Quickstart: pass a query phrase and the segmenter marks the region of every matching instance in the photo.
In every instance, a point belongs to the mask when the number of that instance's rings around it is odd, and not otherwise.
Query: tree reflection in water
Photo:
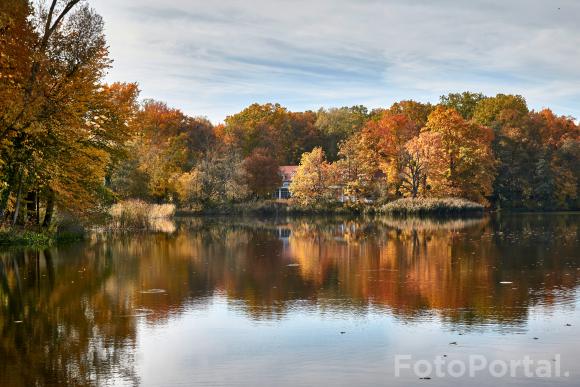
[[[189,307],[203,311],[217,294],[251,319],[276,321],[292,310],[301,309],[332,314],[364,314],[371,310],[382,310],[405,322],[437,317],[454,329],[468,330],[489,329],[516,331],[525,323],[530,307],[553,308],[573,302],[579,279],[578,238],[578,215],[524,215],[448,220],[375,218],[371,219],[310,218],[265,220],[249,219],[182,219],[175,225],[163,225],[164,233],[129,235],[95,235],[87,242],[43,250],[14,250],[0,253],[0,381],[13,385],[90,385],[120,378],[133,385],[140,382],[133,363],[139,321],[160,326]]]

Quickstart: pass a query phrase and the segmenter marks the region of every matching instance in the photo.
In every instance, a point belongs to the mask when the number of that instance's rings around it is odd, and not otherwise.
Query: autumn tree
[[[385,173],[387,181],[391,188],[391,191],[395,196],[400,195],[401,179],[401,171],[406,158],[404,147],[407,142],[419,134],[421,126],[421,121],[416,121],[406,114],[389,110],[385,110],[378,119],[368,121],[363,130],[363,136],[374,152],[374,156],[380,164],[381,170]]]
[[[249,189],[253,194],[259,197],[265,197],[272,194],[282,183],[282,178],[279,171],[279,166],[275,159],[269,155],[266,149],[260,148],[255,148],[251,155],[244,159],[242,166],[245,173],[245,179]]]
[[[321,140],[316,125],[316,114],[310,111],[302,112],[291,112],[278,104],[259,104],[255,103],[236,114],[227,117],[223,126],[219,127],[217,132],[221,140],[226,144],[233,147],[245,157],[250,155],[254,149],[259,148],[267,149],[280,165],[295,165],[300,159],[301,154],[319,144]]]
[[[427,164],[425,159],[421,155],[421,149],[412,149],[414,143],[410,141],[409,146],[410,149],[405,151],[402,158],[402,167],[399,173],[400,185],[400,190],[403,194],[403,196],[409,196],[413,198],[419,197],[418,196],[422,187],[425,192],[425,188],[427,173]]]
[[[326,159],[324,151],[320,147],[316,147],[310,152],[305,152],[302,156],[301,161],[294,176],[289,188],[293,198],[300,203],[304,205],[309,205],[322,202],[326,200],[331,200],[333,192],[332,187],[335,182],[335,172],[332,166]]]
[[[408,197],[429,196],[430,192],[430,186],[428,186],[428,176],[430,180],[444,179],[444,174],[442,164],[438,162],[437,158],[439,153],[442,148],[441,139],[441,134],[436,132],[425,131],[407,142],[402,153],[402,159],[399,177],[401,182],[400,189],[403,196]]]
[[[339,159],[332,164],[338,176],[338,180],[343,189],[343,193],[352,200],[357,201],[377,196],[380,188],[380,180],[375,178],[380,170],[379,163],[372,145],[368,141],[368,137],[359,133],[352,136],[340,144],[339,149]]]
[[[234,152],[216,149],[212,152],[208,152],[196,165],[191,171],[175,176],[175,181],[176,191],[181,204],[187,206],[200,205],[204,207],[239,201],[246,199],[250,192],[245,181],[245,177],[242,165],[242,160],[240,156]]]
[[[534,172],[532,196],[534,208],[574,208],[577,204],[580,179],[580,128],[571,117],[558,116],[546,108],[539,112],[531,114],[531,118],[534,123],[534,127],[538,128],[542,146],[538,156]]]
[[[89,111],[85,115],[85,127],[62,131],[54,130],[49,138],[43,142],[46,147],[43,153],[43,160],[38,161],[37,173],[41,181],[47,181],[50,185],[49,195],[54,195],[59,205],[77,214],[88,213],[99,209],[99,204],[110,199],[109,193],[103,184],[108,174],[110,165],[127,156],[126,142],[134,135],[132,124],[137,106],[138,89],[136,84],[126,84],[117,83],[110,85],[102,85],[97,94],[93,96]],[[46,217],[50,217],[51,206],[46,207]]]
[[[289,112],[290,124],[290,131],[282,134],[280,139],[282,152],[277,158],[278,162],[287,165],[294,165],[298,164],[303,153],[310,151],[317,146],[321,146],[324,142],[324,136],[316,125],[317,119],[317,113],[312,111],[307,111],[303,112]]]
[[[223,132],[223,142],[238,150],[245,157],[249,156],[255,148],[264,148],[275,154],[281,150],[277,141],[290,129],[290,122],[287,109],[277,104],[268,103],[263,105],[255,103],[236,114],[226,117]]]
[[[0,141],[2,148],[1,162],[3,187],[0,199],[0,216],[10,207],[14,224],[18,221],[23,196],[41,193],[45,199],[45,226],[50,224],[55,202],[62,208],[80,213],[95,205],[97,186],[101,187],[107,165],[130,135],[128,126],[137,91],[135,86],[103,86],[102,78],[110,63],[103,31],[103,20],[86,4],[80,4],[79,0],[40,2],[36,10],[16,0],[10,0],[7,4],[10,10],[8,18],[2,17],[2,28],[7,34],[2,43],[8,49],[3,52],[2,74],[15,81],[10,88],[11,98],[1,100]]]
[[[515,115],[520,116],[528,113],[528,108],[525,99],[519,95],[499,94],[494,97],[485,98],[480,100],[475,107],[472,117],[476,123],[496,129],[501,125],[501,121]]]
[[[137,113],[132,125],[138,133],[128,144],[130,148],[129,157],[123,160],[116,165],[111,174],[110,184],[112,189],[123,197],[149,198],[158,201],[171,201],[176,194],[175,177],[192,169],[208,150],[212,149],[216,143],[212,124],[206,118],[186,116],[178,109],[168,107],[165,103],[146,99]],[[127,184],[129,180],[133,180],[133,184]]]
[[[404,100],[397,102],[393,103],[387,110],[391,115],[404,115],[418,128],[424,127],[427,122],[429,116],[435,107],[429,103],[424,103],[412,100]],[[381,118],[380,114],[377,118]]]
[[[492,148],[497,161],[497,175],[494,181],[493,200],[495,205],[502,208],[524,208],[529,206],[532,194],[533,178],[537,154],[540,149],[540,140],[538,136],[538,128],[530,119],[528,107],[523,97],[516,95],[509,95],[499,94],[494,97],[487,98],[479,103],[474,112],[473,119],[476,123],[490,127],[494,132],[494,140],[492,144]]]
[[[456,110],[439,106],[431,114],[423,132],[437,133],[440,137],[440,147],[428,162],[431,167],[427,176],[427,182],[430,187],[430,194],[436,196],[453,196],[462,197],[482,203],[487,203],[487,197],[492,194],[492,186],[495,173],[495,162],[491,148],[494,133],[489,128],[464,120]]]

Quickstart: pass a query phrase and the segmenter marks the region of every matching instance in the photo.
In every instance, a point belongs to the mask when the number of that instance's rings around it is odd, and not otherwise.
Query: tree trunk
[[[37,224],[36,214],[37,192],[36,190],[32,191],[29,191],[26,196],[25,200],[26,206],[25,223]]]
[[[16,201],[16,203],[13,220],[12,225],[15,226],[18,220],[18,218],[21,202],[21,196],[23,175],[21,172],[20,176],[18,186]]]
[[[0,196],[0,225],[3,221],[5,216],[9,198],[11,193],[10,187],[8,185],[2,192]]]
[[[46,228],[50,226],[52,221],[54,210],[54,191],[50,189],[47,193],[47,196],[46,211],[43,222],[42,227],[46,227]]]
[[[35,193],[35,224],[38,226],[40,223],[40,199],[39,197],[40,195],[38,190],[36,190]]]
[[[14,182],[16,175],[14,172],[14,168],[9,167],[7,173],[7,185],[4,189],[0,195],[0,223],[2,223],[6,215],[8,205],[8,201],[12,192]]]

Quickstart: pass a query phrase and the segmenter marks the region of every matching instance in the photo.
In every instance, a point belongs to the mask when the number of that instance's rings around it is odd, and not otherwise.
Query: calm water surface
[[[15,386],[54,385],[181,385],[272,386],[355,385],[359,386],[460,385],[488,386],[509,385],[580,386],[580,253],[579,214],[519,215],[447,221],[375,219],[344,220],[335,218],[258,220],[242,219],[184,219],[174,224],[161,224],[159,232],[143,235],[94,236],[86,242],[44,250],[0,250],[0,385]],[[473,379],[434,378],[426,381],[407,371],[395,377],[394,357],[401,354],[429,360],[444,356],[449,360],[465,360],[474,353],[493,359],[553,359],[560,354],[562,371],[570,372],[567,377],[494,379],[486,372]]]

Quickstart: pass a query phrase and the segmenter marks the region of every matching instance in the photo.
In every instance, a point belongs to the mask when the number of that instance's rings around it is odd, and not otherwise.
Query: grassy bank
[[[485,209],[483,205],[465,199],[457,198],[403,198],[387,203],[380,208],[379,212],[388,214],[403,215],[452,215],[467,214],[482,213]]]
[[[307,206],[303,206],[291,201],[262,200],[248,202],[227,204],[195,209],[180,209],[176,212],[176,216],[205,215],[297,215],[318,214],[322,215],[329,214],[356,214],[371,210],[373,209],[369,205],[364,206],[337,202],[320,203]]]
[[[82,240],[85,236],[84,231],[55,231],[40,229],[36,230],[19,229],[0,229],[0,246],[21,246],[41,248],[42,247],[47,247],[57,243]]]
[[[425,215],[448,216],[482,213],[485,208],[481,205],[464,199],[452,198],[427,198],[415,199],[407,198],[393,201],[388,204],[327,202],[304,206],[292,201],[261,200],[192,209],[181,209],[177,211],[174,204],[153,204],[138,200],[130,200],[119,202],[110,208],[106,229],[128,231],[158,231],[171,232],[175,231],[174,216],[275,216],[298,215],[339,215],[354,216],[377,213],[399,215]],[[0,229],[0,245],[10,245],[40,247],[48,246],[57,242],[78,240],[84,238],[85,230],[71,219],[66,220],[60,219],[58,225],[50,229],[37,228],[33,229],[10,228]]]
[[[102,217],[96,217],[89,222],[91,228],[106,230],[143,230],[148,231],[155,230],[170,231],[175,228],[171,219],[175,213],[175,206],[171,204],[152,204],[137,200],[129,200],[117,203],[110,208],[108,216]],[[68,214],[59,214],[53,225],[47,229],[39,226],[15,227],[6,227],[0,228],[0,246],[15,246],[41,248],[58,243],[76,241],[84,239],[87,231],[81,222],[76,218]]]
[[[292,201],[261,200],[234,204],[227,204],[205,208],[193,209],[181,209],[175,214],[179,216],[196,215],[294,215],[321,214],[365,214],[379,213],[403,215],[407,214],[412,215],[456,215],[472,213],[480,213],[484,211],[484,205],[458,198],[420,198],[416,199],[406,198],[393,201],[386,204],[370,203],[348,203],[334,202],[320,203],[308,206],[304,206]]]

